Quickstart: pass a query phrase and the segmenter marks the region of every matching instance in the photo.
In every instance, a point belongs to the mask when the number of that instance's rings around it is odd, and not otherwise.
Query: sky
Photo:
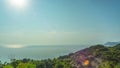
[[[3,45],[5,44],[10,45],[16,44],[19,45],[72,45],[91,44],[95,44],[104,43],[110,41],[120,41],[120,0],[24,0],[23,2],[18,0],[0,0],[0,44]]]

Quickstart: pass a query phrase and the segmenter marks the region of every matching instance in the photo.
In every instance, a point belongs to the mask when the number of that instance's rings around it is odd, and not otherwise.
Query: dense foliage
[[[12,58],[11,63],[7,63],[1,64],[1,67],[0,68],[74,68],[70,65],[70,61],[72,61],[68,58],[64,59],[58,58],[60,59],[56,58],[58,59],[55,58],[54,59],[50,60],[52,59],[40,60],[41,61],[37,60],[32,60],[28,59],[18,60],[13,59]]]
[[[101,58],[102,62],[99,64],[98,68],[120,68],[120,64],[119,66],[120,62],[120,44],[117,45],[112,47],[106,47],[102,45],[98,45],[90,47],[91,51],[92,49],[95,57],[95,58],[98,57],[96,58]]]
[[[120,44],[117,45],[113,47],[107,47],[99,48],[99,49],[95,51],[95,56],[97,57],[98,55],[101,59],[102,57],[103,62],[100,64],[99,68],[120,68]]]
[[[3,65],[0,61],[0,68],[77,68],[79,65],[79,68],[120,68],[120,44],[117,45],[112,47],[106,47],[102,45],[91,46],[91,47],[78,51],[79,52],[68,54],[70,55],[61,56],[57,58],[52,59],[40,60],[36,60],[26,59],[26,58],[21,60],[11,59],[11,62],[10,63],[6,63],[6,61]],[[81,58],[81,55],[85,57],[83,58],[86,60],[87,57],[87,61],[84,61],[83,59],[79,59]],[[82,66],[81,60],[85,62],[86,62],[86,66],[84,63]],[[100,62],[98,63],[100,64],[95,64],[98,60],[98,58]],[[84,53],[84,55],[83,54],[80,53]],[[79,63],[77,62],[80,61]],[[80,58],[78,57],[80,56]]]

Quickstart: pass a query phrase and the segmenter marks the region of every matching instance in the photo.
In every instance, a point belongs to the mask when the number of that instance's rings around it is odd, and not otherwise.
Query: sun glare
[[[8,45],[4,47],[11,48],[16,48],[14,49],[19,48],[23,48],[25,46],[21,45]]]
[[[27,7],[28,5],[28,0],[8,0],[9,5],[12,7],[16,9],[23,9]]]

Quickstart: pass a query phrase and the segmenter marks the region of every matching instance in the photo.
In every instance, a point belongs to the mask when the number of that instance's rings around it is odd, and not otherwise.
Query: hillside
[[[51,59],[40,60],[24,59],[21,60],[11,59],[11,62],[9,63],[0,64],[0,68],[120,68],[120,44],[117,45],[112,47],[106,47],[102,45],[98,45],[92,46],[88,48],[83,49],[74,53],[68,54],[70,55],[61,56],[57,58]]]
[[[107,42],[103,45],[110,46],[114,46],[118,44],[120,44],[120,42]]]

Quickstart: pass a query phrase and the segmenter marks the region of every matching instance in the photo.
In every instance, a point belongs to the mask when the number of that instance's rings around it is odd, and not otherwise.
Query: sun
[[[28,5],[28,0],[8,0],[9,5],[12,7],[16,9],[23,9],[27,7]]]

